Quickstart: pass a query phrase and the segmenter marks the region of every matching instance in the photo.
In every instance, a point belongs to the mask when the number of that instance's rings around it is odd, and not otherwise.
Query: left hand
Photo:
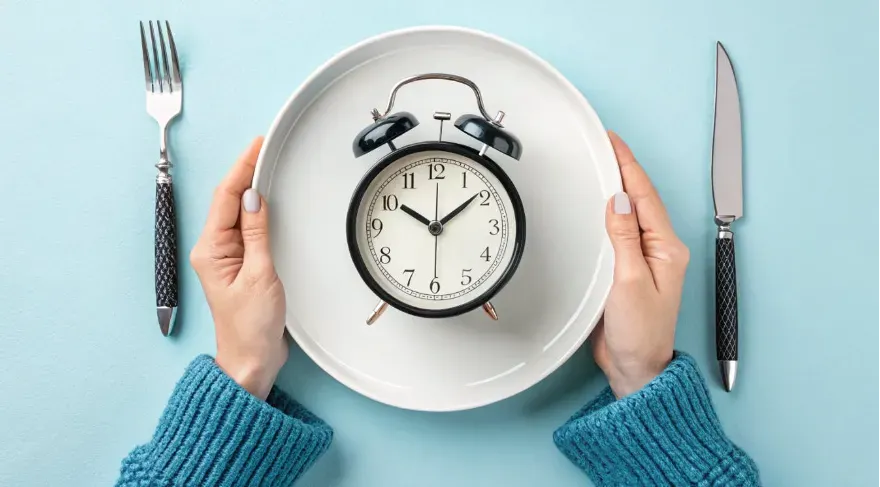
[[[286,303],[283,286],[275,271],[269,243],[267,205],[255,189],[250,188],[258,155],[262,145],[262,138],[257,138],[239,158],[215,192],[207,221],[202,234],[191,253],[190,260],[198,275],[214,319],[217,347],[216,364],[230,377],[256,397],[266,400],[280,369],[287,359],[288,347],[284,334]]]

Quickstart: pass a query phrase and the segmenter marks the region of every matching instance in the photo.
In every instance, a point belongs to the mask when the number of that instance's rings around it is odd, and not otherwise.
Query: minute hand
[[[451,219],[463,211],[479,194],[475,194],[475,195],[471,197],[448,214],[440,220],[440,223],[444,225],[448,223]]]

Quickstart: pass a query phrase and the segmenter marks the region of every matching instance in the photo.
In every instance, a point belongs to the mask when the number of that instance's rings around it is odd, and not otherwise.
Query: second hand
[[[434,278],[437,279],[437,261],[438,239],[438,235],[434,235],[435,239],[434,252]],[[436,183],[435,200],[435,221],[439,220],[438,219],[439,207],[439,183]]]

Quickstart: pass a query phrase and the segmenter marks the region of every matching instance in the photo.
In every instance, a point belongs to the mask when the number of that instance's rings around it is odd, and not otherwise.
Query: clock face
[[[438,317],[458,314],[483,304],[507,282],[518,264],[524,242],[524,218],[521,201],[512,184],[500,168],[468,147],[450,143],[437,142],[411,145],[389,154],[368,173],[355,193],[349,213],[349,244],[355,264],[367,284],[385,301],[412,314]]]

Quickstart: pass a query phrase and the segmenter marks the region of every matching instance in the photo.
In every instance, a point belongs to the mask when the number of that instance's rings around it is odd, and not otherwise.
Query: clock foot
[[[486,302],[483,306],[482,305],[483,309],[492,319],[496,321],[499,319],[495,309],[491,302]]]
[[[379,301],[366,321],[366,325],[371,325],[375,323],[375,322],[384,312],[387,308],[389,304],[384,301]]]

